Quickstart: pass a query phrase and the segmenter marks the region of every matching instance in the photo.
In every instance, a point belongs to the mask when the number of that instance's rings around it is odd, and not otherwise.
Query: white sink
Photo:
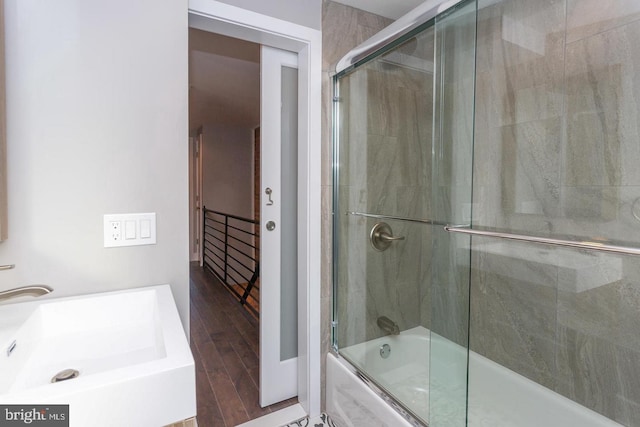
[[[161,426],[192,417],[196,415],[194,362],[168,285],[163,285],[108,293],[7,305],[0,308],[0,401],[4,404],[70,404],[70,426]],[[79,371],[79,377],[51,384],[53,376],[67,368]]]

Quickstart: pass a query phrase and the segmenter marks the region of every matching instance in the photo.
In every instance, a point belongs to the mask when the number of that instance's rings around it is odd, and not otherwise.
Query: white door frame
[[[298,222],[300,226],[298,239],[298,400],[305,410],[312,418],[320,414],[321,369],[320,334],[320,271],[321,241],[320,237],[321,207],[321,31],[212,0],[189,0],[189,27],[250,41],[261,44],[298,53],[299,66],[298,169]]]

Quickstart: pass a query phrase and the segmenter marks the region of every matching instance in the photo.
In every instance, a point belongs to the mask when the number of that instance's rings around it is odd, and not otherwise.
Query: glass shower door
[[[442,225],[470,225],[472,221],[472,191],[475,75],[476,21],[477,8],[475,2],[469,2],[446,15],[436,18],[435,28],[437,36],[436,47],[435,98],[432,176],[432,217],[436,223],[433,227],[431,265],[431,287],[430,406],[429,426],[466,427],[468,361],[469,341],[470,237],[448,233]]]
[[[334,346],[355,368],[418,420],[432,426],[464,426],[466,422],[466,381],[467,375],[469,283],[469,246],[463,237],[444,232],[445,224],[468,224],[471,217],[471,182],[475,55],[475,6],[474,2],[464,2],[381,50],[375,56],[335,77],[334,218]]]

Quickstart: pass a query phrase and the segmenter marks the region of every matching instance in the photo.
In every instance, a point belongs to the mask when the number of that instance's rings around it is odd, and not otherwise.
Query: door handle
[[[267,201],[266,205],[269,206],[273,205],[273,201],[271,198],[272,193],[272,189],[268,187],[265,190],[265,192],[268,196],[268,203]]]

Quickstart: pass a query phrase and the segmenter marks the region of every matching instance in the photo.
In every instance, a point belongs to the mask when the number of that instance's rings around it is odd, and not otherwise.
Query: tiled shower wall
[[[384,251],[376,251],[369,242],[371,228],[382,220],[347,214],[346,211],[390,215],[417,219],[430,217],[432,113],[433,103],[433,30],[404,44],[395,51],[363,66],[354,73],[340,80],[340,211],[335,214],[339,224],[338,329],[339,346],[344,347],[374,339],[386,334],[375,322],[382,315],[397,323],[401,331],[421,325],[421,305],[429,305],[429,263],[422,262],[430,258],[431,243],[429,225],[388,219],[383,221],[392,228],[392,235],[405,237]],[[419,58],[428,71],[397,65],[404,59],[402,52],[410,53],[415,63]]]
[[[478,21],[475,142],[474,147],[473,226],[495,227],[523,234],[574,235],[591,240],[624,240],[628,246],[640,246],[640,4],[637,0],[515,0],[506,1],[480,0]],[[476,238],[472,242],[471,310],[470,333],[472,349],[529,378],[627,426],[640,426],[640,262],[637,257]]]

